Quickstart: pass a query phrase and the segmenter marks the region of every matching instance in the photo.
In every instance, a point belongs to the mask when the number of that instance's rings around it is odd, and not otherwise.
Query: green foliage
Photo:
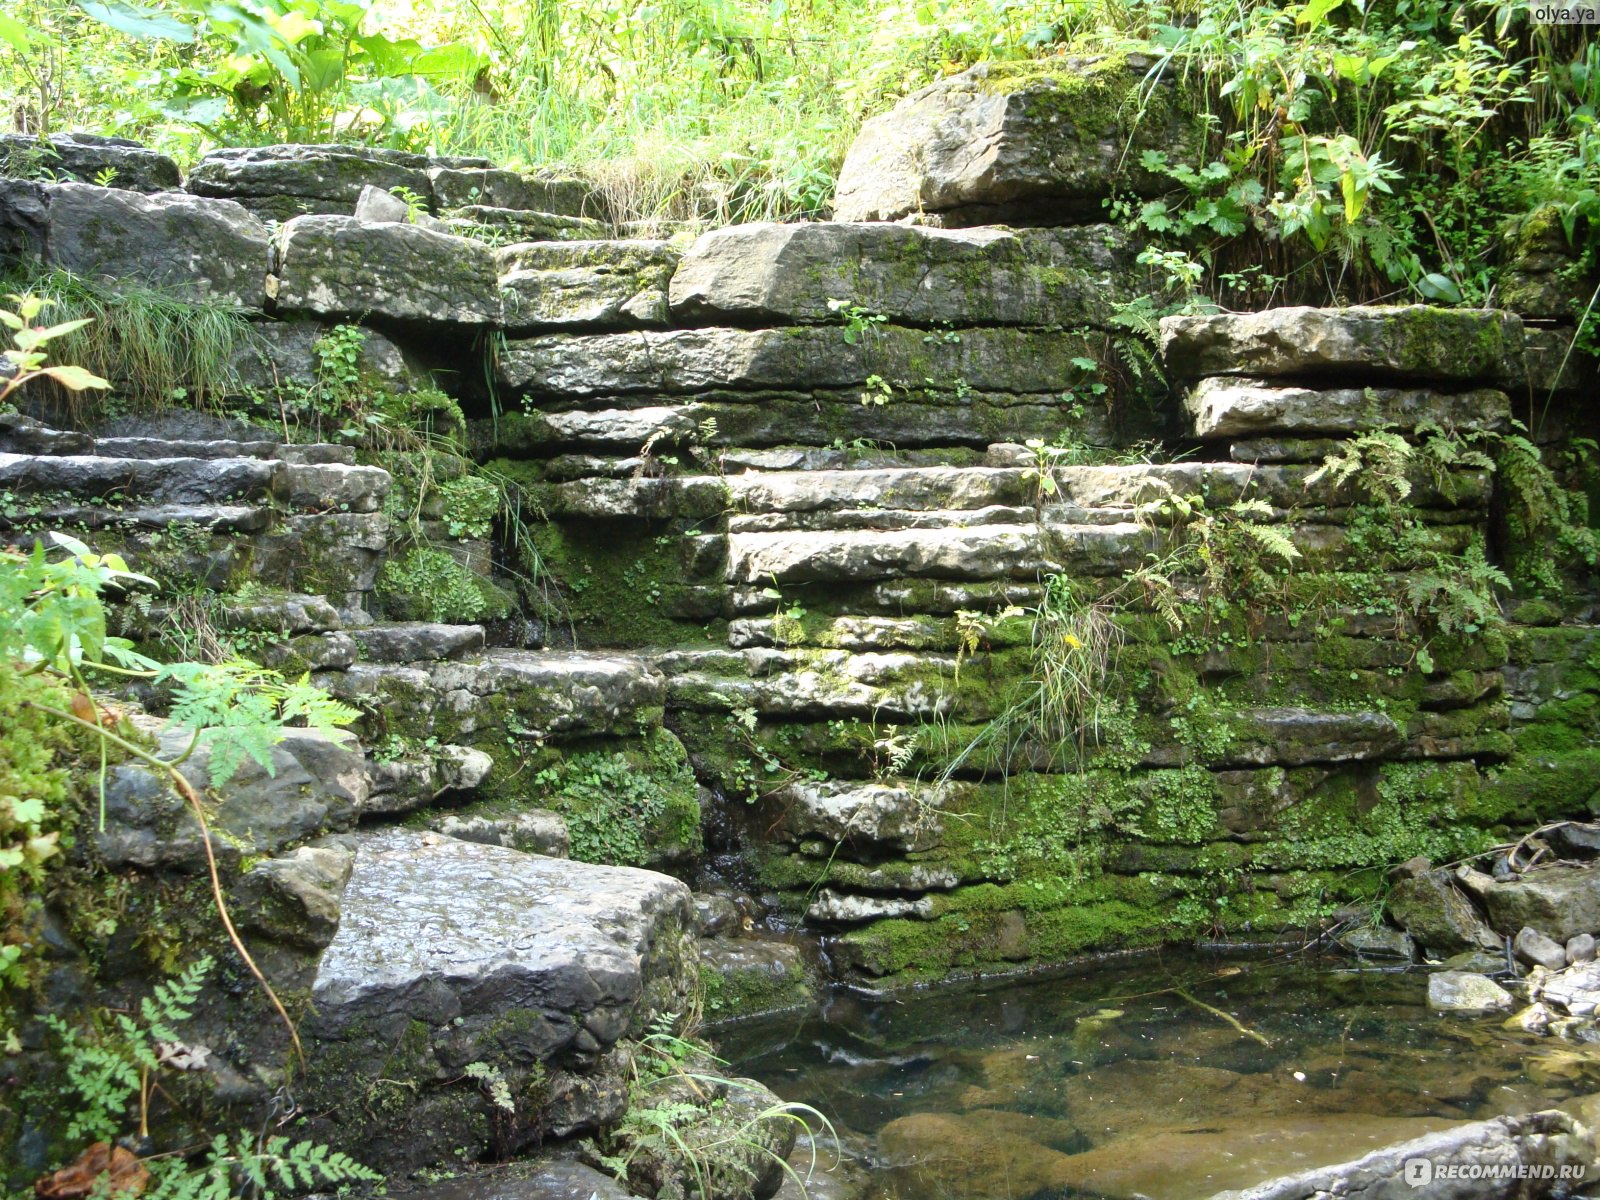
[[[505,598],[444,550],[418,546],[386,562],[378,580],[377,593],[387,614],[395,619],[463,623],[505,615],[507,606]]]
[[[155,411],[175,406],[216,408],[236,386],[235,363],[256,338],[244,313],[219,305],[183,301],[165,290],[121,279],[114,288],[59,270],[13,275],[11,283],[39,299],[65,318],[53,352],[116,386],[112,395],[87,403],[79,394],[82,384],[68,392],[69,413],[81,425],[90,414]],[[71,386],[57,375],[55,383]],[[89,387],[112,386],[103,382]]]
[[[213,963],[202,957],[174,980],[157,983],[151,995],[140,999],[137,1016],[124,1012],[98,1012],[96,1028],[76,1029],[51,1013],[43,1022],[57,1036],[63,1077],[74,1095],[64,1133],[69,1143],[116,1140],[132,1128],[144,1129],[159,1077],[203,1060],[208,1051],[183,1044],[177,1027],[190,1017]],[[345,1155],[316,1143],[294,1142],[280,1135],[258,1137],[242,1132],[231,1138],[219,1132],[195,1163],[182,1156],[163,1156],[148,1161],[151,1183],[143,1195],[161,1200],[229,1200],[241,1183],[263,1198],[306,1192],[323,1185],[381,1181],[381,1177]]]
[[[694,776],[688,768],[682,749],[669,734],[659,733],[646,756],[624,753],[587,753],[574,755],[538,772],[532,780],[538,802],[565,816],[571,841],[571,856],[579,861],[636,866],[659,862],[663,853],[698,845],[700,816]]]

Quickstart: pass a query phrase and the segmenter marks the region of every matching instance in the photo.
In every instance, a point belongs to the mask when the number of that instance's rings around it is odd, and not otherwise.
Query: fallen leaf
[[[144,1192],[150,1181],[149,1172],[134,1154],[121,1146],[112,1146],[105,1142],[96,1142],[88,1147],[76,1162],[36,1181],[35,1192],[43,1200],[82,1200],[92,1194],[138,1196]]]

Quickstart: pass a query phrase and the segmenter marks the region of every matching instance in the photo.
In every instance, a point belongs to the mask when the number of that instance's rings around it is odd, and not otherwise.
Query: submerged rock
[[[1428,1006],[1439,1011],[1480,1012],[1510,1008],[1513,1002],[1511,994],[1485,976],[1465,972],[1443,971],[1430,975],[1428,981]]]

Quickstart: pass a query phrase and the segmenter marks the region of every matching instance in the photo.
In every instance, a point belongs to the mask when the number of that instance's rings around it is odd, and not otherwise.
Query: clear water
[[[810,1103],[828,1114],[840,1129],[846,1162],[813,1185],[812,1195],[996,1200],[1083,1195],[1193,1200],[1304,1168],[1329,1164],[1457,1122],[1555,1106],[1600,1092],[1600,1049],[1504,1029],[1504,1018],[1436,1014],[1426,1008],[1426,976],[1298,957],[1249,960],[1169,955],[1102,962],[1069,974],[879,997],[833,996],[821,1012],[749,1023],[722,1031],[721,1050],[741,1072],[760,1079],[785,1099]]]

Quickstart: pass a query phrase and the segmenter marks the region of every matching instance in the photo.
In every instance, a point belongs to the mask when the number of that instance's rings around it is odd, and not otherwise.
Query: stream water
[[[737,1070],[763,1081],[785,1099],[815,1105],[838,1125],[847,1162],[813,1180],[812,1196],[866,1195],[876,1200],[1008,1200],[1075,1195],[1191,1200],[1313,1166],[1335,1163],[1455,1122],[1551,1107],[1600,1092],[1600,1049],[1506,1030],[1500,1017],[1435,1014],[1426,1007],[1426,976],[1302,957],[1247,959],[1168,955],[1105,961],[1062,975],[968,985],[880,998],[835,994],[819,1012],[753,1022],[723,1030],[718,1042]]]

